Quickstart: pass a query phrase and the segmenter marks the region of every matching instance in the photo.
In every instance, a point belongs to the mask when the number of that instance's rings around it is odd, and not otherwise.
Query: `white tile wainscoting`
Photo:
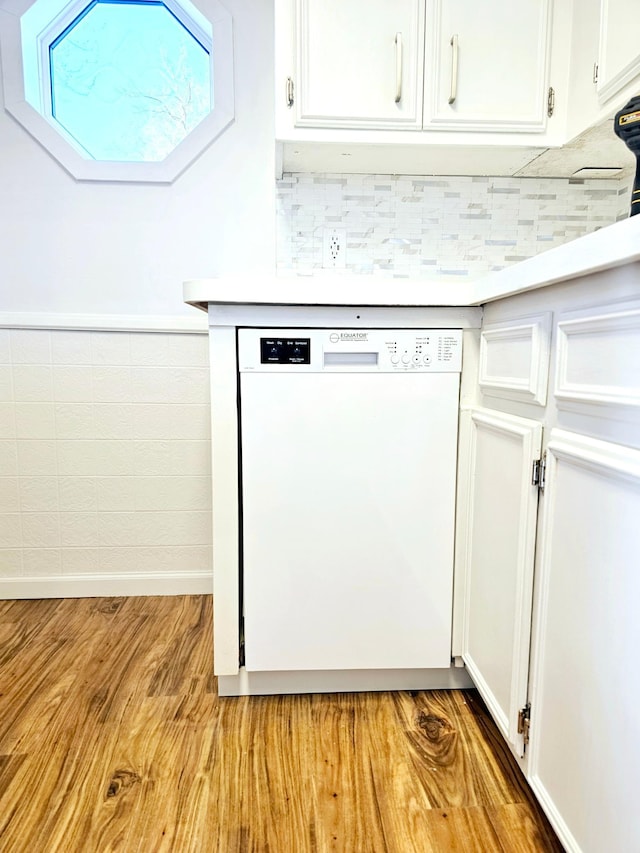
[[[116,594],[145,594],[207,592],[211,590],[211,521],[210,420],[207,335],[187,334],[13,328],[0,330],[0,594],[2,598]]]
[[[323,241],[326,231],[338,227],[346,232],[346,272],[406,278],[419,277],[428,280],[467,280],[505,267],[629,216],[631,180],[572,180],[564,179],[307,174],[285,174],[277,184],[277,217],[278,269],[280,273],[323,274]]]

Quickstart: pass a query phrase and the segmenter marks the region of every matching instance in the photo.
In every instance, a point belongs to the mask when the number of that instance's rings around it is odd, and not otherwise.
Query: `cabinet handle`
[[[452,35],[450,43],[452,48],[451,88],[448,102],[450,105],[454,103],[457,97],[458,77],[458,34]]]
[[[395,103],[400,103],[402,96],[403,51],[402,42],[402,32],[397,32],[395,37],[396,55],[396,86]]]

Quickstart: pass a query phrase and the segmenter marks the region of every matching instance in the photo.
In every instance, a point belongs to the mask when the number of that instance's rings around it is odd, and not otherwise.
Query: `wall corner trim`
[[[198,312],[193,312],[193,316],[171,315],[119,314],[44,313],[30,312],[0,312],[0,328],[94,331],[121,331],[192,334],[207,334],[208,330],[206,315],[202,315]]]
[[[0,600],[92,597],[112,597],[190,595],[212,594],[213,582],[212,573],[207,571],[193,571],[193,572],[63,575],[56,576],[0,578]]]

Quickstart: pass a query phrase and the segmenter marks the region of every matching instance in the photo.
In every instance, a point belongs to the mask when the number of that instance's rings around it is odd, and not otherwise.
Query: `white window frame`
[[[44,73],[48,74],[48,46],[88,4],[89,0],[73,0],[69,3],[59,0],[10,0],[0,14],[0,50],[5,109],[78,181],[172,183],[234,120],[233,51],[232,16],[217,0],[207,0],[206,11],[195,9],[212,27],[212,45],[210,52],[213,109],[161,162],[128,162],[95,160],[82,155],[81,146],[51,115],[50,95],[43,95],[49,82],[42,79]],[[162,0],[165,4],[197,39],[207,45],[209,41],[195,15],[190,15],[181,5],[179,0]],[[25,91],[24,61],[38,63],[40,112],[28,102]],[[22,17],[35,7],[42,10],[40,15],[31,13],[30,31],[38,31],[26,38],[27,44],[23,45]]]

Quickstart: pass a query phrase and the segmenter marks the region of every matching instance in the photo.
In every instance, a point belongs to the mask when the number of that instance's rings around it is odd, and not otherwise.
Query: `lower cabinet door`
[[[640,450],[553,429],[547,450],[546,483],[542,504],[532,656],[529,781],[568,851],[634,853],[640,849],[637,779],[640,756],[640,682],[637,669],[640,628]]]
[[[524,750],[523,737],[518,732],[518,711],[527,703],[529,652],[538,495],[538,488],[532,484],[533,461],[539,458],[542,438],[542,426],[538,422],[485,409],[475,409],[463,414],[468,437],[468,491],[466,505],[466,519],[461,519],[468,532],[463,562],[465,601],[463,620],[463,658],[470,674],[504,736],[517,754],[522,755]]]

